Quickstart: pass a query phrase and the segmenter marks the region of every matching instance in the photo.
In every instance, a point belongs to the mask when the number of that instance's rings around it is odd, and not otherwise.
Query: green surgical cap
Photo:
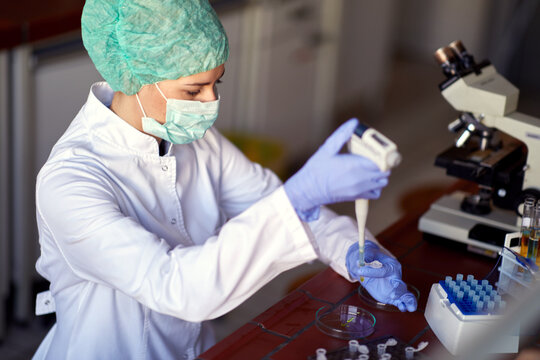
[[[226,62],[229,52],[228,41],[224,30],[215,12],[207,0],[87,0],[82,13],[81,26],[83,43],[97,69],[114,91],[120,91],[128,95],[136,94],[143,85],[150,84],[165,80],[171,80],[211,70]]]

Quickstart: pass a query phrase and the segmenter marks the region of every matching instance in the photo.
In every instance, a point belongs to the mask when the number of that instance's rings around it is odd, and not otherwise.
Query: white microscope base
[[[418,227],[420,231],[443,238],[467,244],[469,250],[482,253],[488,256],[495,256],[503,247],[469,238],[470,229],[479,224],[509,232],[515,232],[520,230],[516,223],[517,219],[517,215],[513,211],[501,209],[493,207],[491,213],[487,215],[476,215],[467,213],[461,210],[460,206],[463,198],[469,194],[458,191],[449,195],[445,195],[432,204],[429,210],[420,218]]]

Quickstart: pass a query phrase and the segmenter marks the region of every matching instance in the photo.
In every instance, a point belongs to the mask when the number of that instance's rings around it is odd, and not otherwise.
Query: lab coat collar
[[[106,82],[97,82],[92,85],[90,91],[86,104],[83,110],[88,128],[98,137],[116,147],[122,148],[137,153],[152,154],[150,155],[159,156],[158,142],[155,138],[140,131],[135,128],[122,119],[109,108],[112,102],[114,92]]]

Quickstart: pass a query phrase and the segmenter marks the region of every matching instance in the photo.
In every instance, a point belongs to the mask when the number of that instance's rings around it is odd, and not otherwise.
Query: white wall
[[[394,3],[398,7],[399,14],[397,18],[396,45],[401,52],[412,58],[425,62],[430,62],[433,58],[432,54],[439,48],[446,45],[455,40],[461,40],[468,50],[479,57],[485,57],[488,49],[487,36],[487,28],[491,11],[491,2],[487,0],[407,0]]]
[[[8,294],[9,284],[9,222],[9,173],[8,169],[9,163],[9,150],[8,143],[9,139],[8,132],[8,123],[9,119],[8,108],[8,55],[7,51],[0,51],[0,341],[5,336],[5,316],[4,305]]]
[[[239,77],[241,73],[241,62],[243,51],[242,42],[241,42],[245,28],[243,21],[244,10],[240,8],[233,8],[235,9],[225,10],[218,14],[224,28],[228,37],[230,53],[229,58],[225,65],[225,73],[222,79],[222,84],[217,85],[220,96],[220,102],[219,117],[216,123],[216,127],[221,131],[230,132],[234,131],[237,127],[241,126],[237,109],[237,101],[236,97],[239,91],[240,86]]]
[[[101,81],[101,77],[85,51],[81,50],[64,56],[58,56],[36,64],[33,80],[34,91],[35,127],[36,138],[35,157],[35,176],[37,172],[46,161],[53,146],[67,128],[87,99],[91,83]]]
[[[343,0],[342,21],[338,67],[338,77],[336,89],[336,107],[349,107],[353,104],[361,102],[363,106],[377,108],[381,106],[387,82],[389,67],[391,60],[394,23],[397,2],[390,0],[380,0],[376,1],[364,0]]]

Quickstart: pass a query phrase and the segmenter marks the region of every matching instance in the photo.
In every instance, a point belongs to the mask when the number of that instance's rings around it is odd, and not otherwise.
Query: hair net
[[[207,0],[87,0],[82,13],[81,26],[83,43],[98,71],[114,90],[130,95],[136,94],[143,85],[184,77],[210,70],[224,63],[228,59],[229,50],[226,34],[215,12]]]

